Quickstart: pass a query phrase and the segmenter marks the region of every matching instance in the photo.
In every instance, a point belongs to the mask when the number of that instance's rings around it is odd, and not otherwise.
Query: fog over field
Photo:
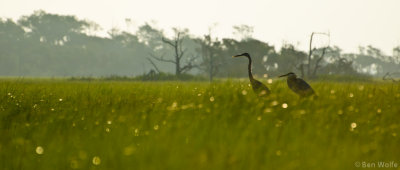
[[[398,9],[400,2],[396,0],[379,1],[375,0],[326,0],[322,1],[316,0],[284,0],[280,1],[270,0],[249,0],[245,2],[236,0],[217,0],[194,1],[174,0],[167,1],[153,0],[143,1],[131,0],[99,1],[91,0],[81,1],[77,0],[63,1],[35,0],[35,1],[17,0],[0,2],[0,17],[17,19],[22,15],[29,15],[35,10],[42,9],[48,12],[66,15],[74,15],[82,19],[90,19],[101,25],[104,29],[98,33],[105,36],[107,31],[114,27],[135,31],[137,27],[145,22],[155,21],[159,27],[164,29],[171,35],[172,31],[167,29],[173,27],[188,28],[194,34],[200,36],[208,33],[208,27],[213,26],[217,22],[214,32],[215,36],[221,37],[233,37],[232,26],[243,24],[254,26],[254,37],[261,40],[280,47],[283,41],[293,44],[300,42],[299,46],[300,50],[308,50],[308,36],[312,31],[321,32],[330,31],[333,36],[331,38],[332,44],[340,46],[346,52],[358,52],[358,46],[373,45],[383,50],[386,55],[391,55],[393,47],[400,45],[400,23],[396,22],[400,13]],[[127,18],[132,20],[128,26],[125,22]]]
[[[313,37],[312,49],[321,51],[325,46],[329,48],[319,63],[321,67],[317,74],[338,74],[330,69],[323,68],[333,64],[340,65],[339,61],[348,63],[355,72],[381,77],[388,73],[396,72],[399,68],[400,23],[395,22],[400,14],[396,7],[400,5],[398,1],[390,0],[384,2],[371,0],[363,1],[317,1],[313,0],[295,1],[259,1],[253,0],[244,2],[238,1],[209,1],[195,2],[175,0],[169,1],[83,1],[26,1],[18,0],[16,1],[2,1],[0,7],[1,57],[1,67],[0,74],[5,76],[96,76],[125,75],[129,76],[147,73],[156,65],[161,72],[174,73],[176,69],[173,63],[164,62],[156,60],[152,65],[148,58],[153,56],[169,59],[175,56],[173,48],[162,42],[162,37],[173,41],[179,32],[183,33],[181,37],[185,42],[180,46],[186,50],[181,63],[191,63],[193,67],[184,71],[193,74],[209,75],[205,66],[211,55],[218,68],[217,77],[236,77],[246,76],[231,70],[244,61],[232,61],[229,57],[238,53],[249,52],[255,60],[254,72],[259,75],[281,73],[290,71],[299,72],[299,65],[317,65],[318,53],[309,54],[311,33],[321,33]],[[286,49],[292,50],[295,55],[285,53]],[[246,46],[261,46],[252,50]],[[307,55],[315,61],[308,63]]]

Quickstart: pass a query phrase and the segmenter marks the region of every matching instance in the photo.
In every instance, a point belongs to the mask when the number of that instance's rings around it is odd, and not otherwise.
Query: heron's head
[[[249,57],[251,56],[247,53],[242,53],[244,54],[240,54],[238,55],[232,56],[233,58],[237,57],[246,56],[244,57]]]
[[[292,78],[296,78],[297,77],[295,73],[291,72],[288,73],[280,76],[278,77],[285,77]]]

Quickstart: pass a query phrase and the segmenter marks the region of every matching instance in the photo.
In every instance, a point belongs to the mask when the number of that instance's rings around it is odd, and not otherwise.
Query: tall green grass
[[[287,88],[285,81],[279,80],[267,85],[272,90],[272,95],[264,99],[257,98],[253,93],[247,81],[227,81],[215,83],[197,82],[87,82],[56,80],[0,80],[0,169],[141,169],[145,170],[160,169],[356,169],[355,162],[374,163],[380,161],[393,161],[400,164],[400,88],[399,84],[369,82],[355,83],[313,82],[311,84],[319,96],[317,99],[301,99]]]

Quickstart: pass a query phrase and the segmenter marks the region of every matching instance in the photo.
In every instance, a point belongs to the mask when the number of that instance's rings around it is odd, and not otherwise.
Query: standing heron
[[[234,57],[247,57],[249,61],[248,68],[248,72],[251,85],[253,90],[257,95],[261,97],[262,96],[266,96],[270,94],[270,90],[263,84],[259,81],[253,78],[252,72],[251,69],[252,65],[252,61],[250,55],[248,53],[244,53],[242,54],[241,54],[233,56]]]
[[[301,97],[308,97],[314,95],[316,96],[314,91],[309,84],[302,79],[297,77],[295,73],[291,72],[284,75],[278,76],[281,77],[287,77],[287,84],[290,89]]]

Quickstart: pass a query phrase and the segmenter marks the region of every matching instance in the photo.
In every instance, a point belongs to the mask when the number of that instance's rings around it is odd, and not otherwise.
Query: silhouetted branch
[[[169,40],[163,37],[161,38],[162,42],[167,44],[173,48],[174,52],[174,59],[176,60],[168,60],[164,59],[161,57],[157,57],[153,56],[153,58],[160,61],[169,62],[175,64],[175,72],[177,76],[183,72],[184,72],[188,71],[193,68],[197,66],[193,64],[193,60],[191,58],[188,64],[182,67],[181,68],[182,63],[181,61],[184,56],[186,52],[186,49],[183,49],[183,39],[181,38],[182,32],[176,31],[175,34],[176,35],[174,39],[173,40]]]
[[[185,66],[181,68],[181,72],[185,73],[186,72],[193,68],[194,67],[190,64],[186,65]]]
[[[322,52],[321,57],[318,58],[315,65],[313,73],[313,76],[316,76],[316,73],[317,69],[321,68],[320,67],[319,63],[321,62],[324,57],[324,56],[326,52],[326,49],[329,47],[324,47]]]
[[[190,70],[191,69],[199,67],[198,65],[194,64],[194,62],[196,59],[196,57],[192,56],[193,57],[189,58],[188,64],[184,66],[180,69],[182,73],[183,72],[186,72]]]
[[[179,53],[178,57],[180,60],[184,55],[186,51],[186,49],[182,50],[180,50],[180,55]]]
[[[330,39],[330,35],[329,33],[317,32],[312,32],[311,36],[310,34],[309,50],[308,60],[307,67],[307,75],[308,77],[312,76],[311,73],[311,67],[310,69],[311,63],[311,59],[313,52],[315,49],[316,48],[312,49],[312,44],[314,35],[318,34],[323,35],[325,35],[329,37]],[[322,54],[320,59],[318,60],[322,60],[324,53],[325,55],[325,50],[328,46],[329,48],[329,42],[328,44],[323,50],[323,54]],[[316,71],[316,69],[313,70]],[[319,62],[321,61],[316,61]],[[313,74],[314,75],[317,73]]]
[[[176,64],[176,62],[172,60],[164,59],[163,56],[159,57],[157,57],[150,53],[150,56],[155,59],[159,61],[168,62]]]
[[[146,58],[148,61],[149,59],[150,64],[151,63],[158,73],[160,73],[160,71],[156,65],[150,58]]]
[[[395,80],[392,76],[391,74],[394,74],[392,73],[387,72],[382,78],[384,80],[391,80],[393,82],[399,82],[399,80]]]
[[[173,47],[175,47],[175,44],[170,41],[169,41],[163,37],[162,36],[162,41],[167,44],[168,44]]]

